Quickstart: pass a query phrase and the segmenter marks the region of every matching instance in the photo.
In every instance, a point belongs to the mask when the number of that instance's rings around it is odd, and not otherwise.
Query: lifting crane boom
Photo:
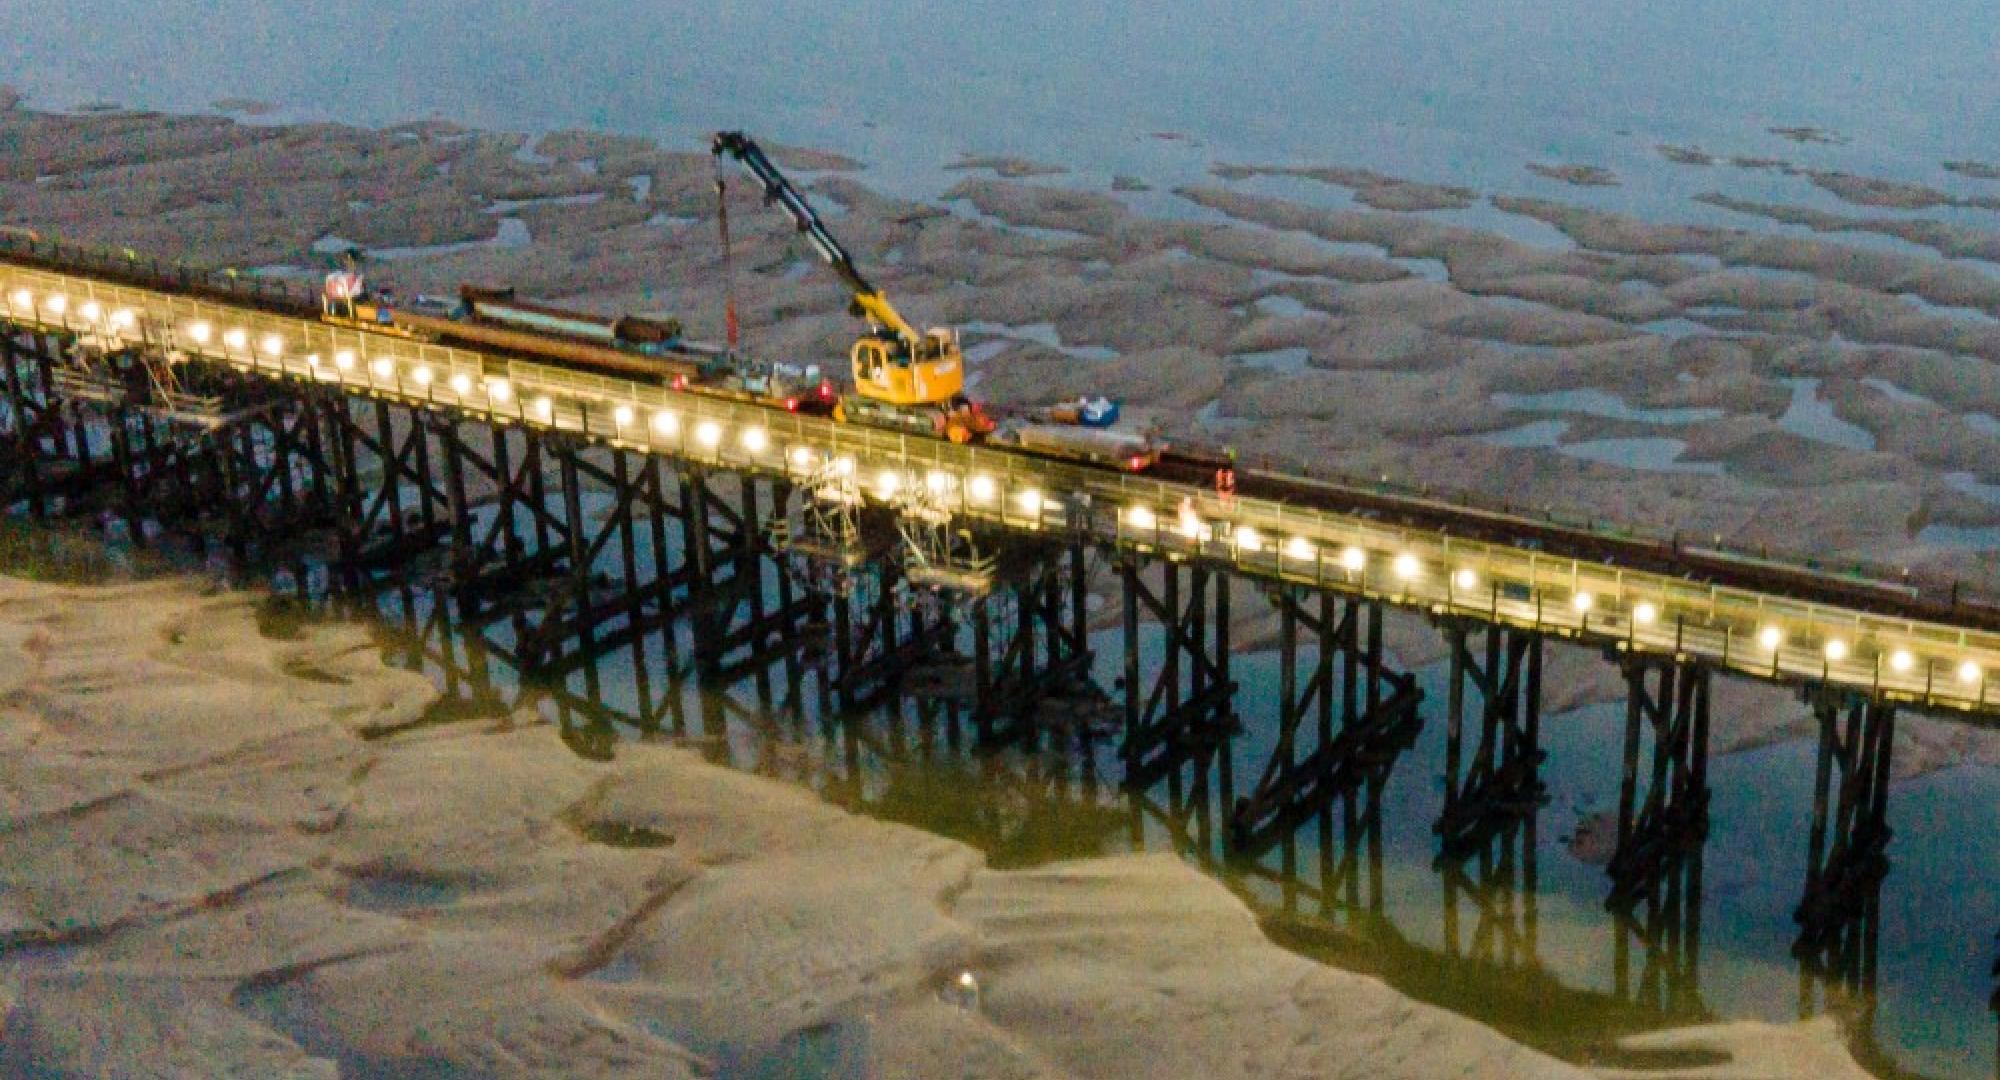
[[[810,240],[823,260],[851,290],[856,314],[891,330],[913,351],[923,338],[890,304],[884,294],[861,273],[846,250],[829,232],[814,209],[791,184],[756,142],[740,131],[726,131],[715,134],[711,150],[718,158],[726,153],[740,161],[761,182],[766,202],[778,202],[791,215],[798,231]]]
[[[854,343],[850,359],[857,394],[836,404],[836,417],[933,432],[963,443],[993,432],[994,422],[964,396],[964,359],[955,331],[945,327],[918,331],[895,310],[884,293],[860,272],[850,255],[831,234],[812,207],[754,141],[738,130],[715,134],[711,149],[718,163],[725,154],[735,157],[760,181],[766,201],[779,203],[851,292],[850,311],[867,320],[871,329]],[[719,167],[716,190],[724,195]]]

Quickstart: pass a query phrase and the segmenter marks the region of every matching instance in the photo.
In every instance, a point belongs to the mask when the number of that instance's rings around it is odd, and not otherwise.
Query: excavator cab
[[[859,394],[893,406],[929,405],[947,402],[963,393],[964,363],[955,330],[935,327],[914,341],[914,351],[895,332],[885,329],[867,334],[856,341],[852,351],[853,376]]]

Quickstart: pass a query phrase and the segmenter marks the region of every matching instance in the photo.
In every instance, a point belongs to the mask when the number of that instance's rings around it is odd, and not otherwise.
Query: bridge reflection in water
[[[478,417],[313,382],[282,384],[220,366],[186,370],[167,407],[147,391],[148,365],[111,355],[81,382],[66,365],[74,336],[4,334],[0,501],[43,519],[109,522],[139,545],[192,542],[277,571],[295,604],[363,610],[388,622],[390,655],[435,677],[445,692],[426,724],[540,708],[579,754],[610,756],[621,738],[673,738],[729,764],[804,783],[840,803],[973,841],[1003,867],[1128,846],[1170,845],[1233,880],[1285,943],[1341,960],[1547,1045],[1700,1018],[1703,846],[1709,827],[1710,688],[1719,666],[1690,654],[1602,646],[1627,683],[1627,706],[1606,903],[1616,924],[1609,991],[1565,987],[1542,967],[1536,833],[1543,803],[1542,661],[1546,640],[1579,632],[1482,617],[1462,605],[1417,606],[1447,646],[1444,701],[1428,701],[1412,673],[1394,670],[1382,644],[1387,598],[1319,583],[1243,576],[1234,562],[1120,533],[1112,540],[1034,511],[1030,523],[951,515],[916,493],[887,506],[832,457],[776,471],[648,452],[554,427]],[[1839,1007],[1868,1045],[1888,844],[1888,782],[1899,698],[1806,681],[1819,736],[1796,941],[1801,1013]],[[1441,803],[1432,822],[1444,900],[1440,946],[1414,944],[1388,918],[1383,791],[1432,711],[1445,726]],[[1247,606],[1268,606],[1277,624],[1275,686],[1242,694],[1231,636]],[[922,487],[926,477],[884,474],[876,487]]]

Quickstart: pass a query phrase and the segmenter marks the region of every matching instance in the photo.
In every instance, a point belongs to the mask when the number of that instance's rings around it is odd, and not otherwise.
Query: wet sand
[[[177,581],[89,587],[0,582],[0,1076],[323,1076],[431,1068],[433,1075],[532,1077],[753,1075],[782,1063],[809,1062],[840,1076],[1587,1076],[1368,978],[1312,963],[1267,942],[1250,912],[1223,887],[1170,856],[1127,856],[1003,873],[962,844],[836,810],[799,788],[708,764],[691,751],[648,742],[620,743],[611,761],[583,760],[534,714],[446,718],[423,676],[386,666],[363,628],[323,623],[263,634],[256,599]],[[1743,1068],[1686,1076],[1858,1076],[1830,1027],[1735,1026],[1669,1037],[1738,1053]]]

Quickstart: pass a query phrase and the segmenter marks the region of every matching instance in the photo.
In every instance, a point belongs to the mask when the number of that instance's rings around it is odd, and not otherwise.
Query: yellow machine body
[[[901,339],[884,334],[872,334],[856,340],[851,353],[852,372],[857,392],[870,399],[897,406],[945,404],[964,392],[964,362],[954,331],[936,328],[917,340],[914,354]]]

